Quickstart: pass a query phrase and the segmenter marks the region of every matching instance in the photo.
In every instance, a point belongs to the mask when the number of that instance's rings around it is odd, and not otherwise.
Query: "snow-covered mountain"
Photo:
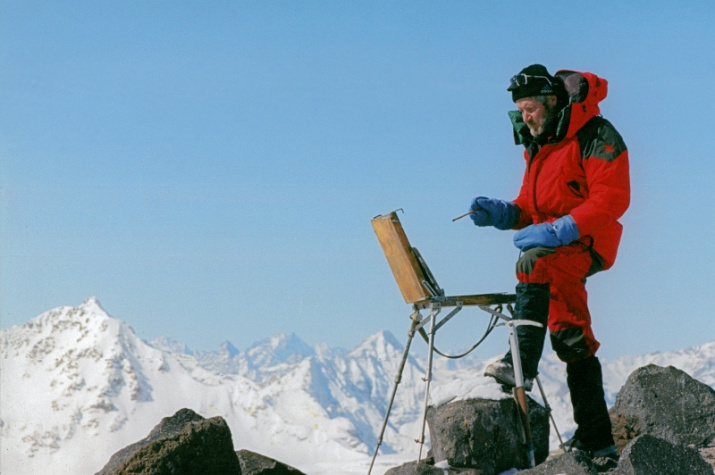
[[[0,331],[0,472],[11,474],[43,473],[49,465],[56,474],[90,474],[100,470],[114,452],[146,436],[161,419],[187,406],[205,417],[223,416],[231,429],[236,449],[247,449],[279,459],[309,474],[366,473],[403,354],[403,345],[388,332],[375,333],[351,351],[309,346],[294,334],[278,334],[241,352],[227,341],[216,352],[192,351],[183,344],[164,338],[146,343],[125,323],[109,316],[94,297],[77,307],[60,307],[42,314],[23,325]],[[405,366],[374,473],[415,458],[424,400],[424,362],[411,356]],[[715,386],[715,341],[704,345],[671,353],[660,353],[603,362],[609,405],[632,370],[647,363],[676,366],[704,383]],[[463,397],[506,397],[490,379],[481,376],[487,361],[468,357],[455,363],[436,358],[430,402],[436,404]],[[574,429],[562,365],[552,354],[541,361],[541,379],[561,433],[566,435]]]

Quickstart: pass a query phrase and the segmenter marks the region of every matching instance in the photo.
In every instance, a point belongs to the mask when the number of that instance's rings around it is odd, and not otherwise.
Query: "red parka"
[[[623,227],[618,221],[627,209],[630,201],[630,189],[628,151],[620,135],[611,124],[600,116],[599,102],[607,96],[607,81],[591,73],[567,71],[559,71],[555,76],[562,79],[569,97],[567,105],[561,110],[552,136],[545,143],[539,144],[531,135],[518,110],[510,113],[514,128],[516,142],[525,146],[526,169],[521,189],[514,203],[522,210],[516,230],[532,224],[552,221],[567,214],[572,216],[578,227],[581,242],[595,250],[603,260],[604,269],[611,267],[615,261]]]

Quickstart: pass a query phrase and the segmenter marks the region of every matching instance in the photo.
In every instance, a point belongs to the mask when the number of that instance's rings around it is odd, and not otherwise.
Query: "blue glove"
[[[580,237],[578,227],[573,218],[569,215],[565,215],[552,223],[543,223],[531,225],[518,231],[514,236],[514,242],[515,246],[523,251],[536,247],[555,247],[567,245]]]
[[[476,197],[472,203],[470,209],[474,211],[470,216],[475,225],[483,227],[486,226],[493,226],[498,229],[502,230],[511,229],[519,222],[521,212],[519,207],[511,202],[483,197]]]

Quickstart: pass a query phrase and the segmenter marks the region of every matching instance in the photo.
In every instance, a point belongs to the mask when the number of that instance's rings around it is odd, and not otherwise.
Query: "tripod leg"
[[[430,316],[431,320],[430,324],[428,358],[425,380],[426,383],[425,394],[420,436],[417,441],[420,445],[418,459],[418,464],[420,463],[424,444],[424,437],[426,425],[426,421],[429,399],[429,393],[432,376],[432,371],[434,348],[435,327],[436,317],[440,310],[440,306],[433,306]]]
[[[396,377],[395,375],[394,383],[383,423],[380,431],[372,460],[369,468],[368,475],[370,475],[372,470],[380,447],[382,443],[385,430],[388,423],[389,416],[392,408],[398,387],[401,381],[403,371],[408,357],[409,351],[416,329],[416,328],[420,321],[419,311],[412,314],[412,323],[410,328],[402,359]]]
[[[539,388],[545,408],[549,416],[551,422],[558,437],[559,441],[559,445],[564,451],[566,454],[567,450],[565,446],[564,448],[564,443],[561,436],[552,413],[552,409],[549,404],[546,397],[545,392],[542,385],[540,380],[537,375],[535,379]]]
[[[513,394],[519,410],[520,421],[522,426],[525,440],[528,450],[529,461],[531,467],[535,467],[535,451],[531,432],[528,403],[524,387],[524,381],[519,348],[515,325],[510,321],[508,325],[511,351],[513,356],[513,364],[516,386],[513,390]]]

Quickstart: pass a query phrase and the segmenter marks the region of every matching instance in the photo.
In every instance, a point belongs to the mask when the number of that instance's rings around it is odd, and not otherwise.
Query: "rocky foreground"
[[[234,452],[231,433],[224,419],[220,417],[206,419],[189,409],[182,409],[172,416],[163,419],[146,438],[121,450],[113,455],[107,464],[97,475],[124,474],[128,473],[147,474],[211,474],[244,475],[248,474],[301,475],[300,471],[281,463],[258,454],[245,450]]]
[[[456,401],[429,409],[428,416],[432,450],[427,460],[411,462],[387,471],[385,475],[497,475],[501,473],[533,475],[592,475],[600,473],[619,475],[713,475],[715,464],[715,390],[675,368],[650,365],[634,371],[618,394],[611,412],[614,436],[620,455],[617,466],[598,459],[592,460],[583,453],[549,450],[549,416],[545,408],[530,399],[531,421],[537,466],[530,468],[515,417],[516,405],[511,399],[497,401],[478,399]],[[189,409],[184,409],[162,420],[147,437],[117,452],[97,475],[109,475],[129,473],[154,474],[301,475],[300,471],[283,463],[246,450],[234,451],[231,432],[222,417],[206,419]]]

